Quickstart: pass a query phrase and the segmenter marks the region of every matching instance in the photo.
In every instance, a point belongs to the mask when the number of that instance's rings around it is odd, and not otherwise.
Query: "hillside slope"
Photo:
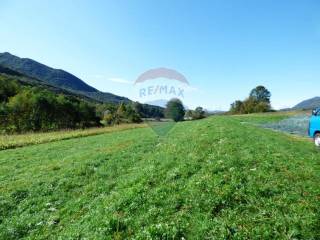
[[[72,90],[90,92],[95,92],[98,91],[73,75],[65,71],[58,69],[54,69],[43,64],[37,62],[31,59],[25,58],[20,58],[10,54],[6,52],[4,53],[0,53],[0,64],[8,68],[16,71],[33,78],[39,79],[48,83],[52,85],[70,89]]]
[[[295,110],[309,110],[314,109],[320,107],[320,97],[316,97],[303,101],[292,108]]]
[[[225,116],[177,124],[167,137],[159,138],[149,129],[137,129],[90,137],[67,140],[10,150],[0,151],[1,200],[0,231],[0,239],[86,239],[209,239],[213,236],[217,239],[319,239],[319,194],[320,171],[319,167],[320,155],[310,142],[247,124],[242,124],[243,120]]]
[[[117,96],[112,94],[99,92],[88,92],[76,91],[67,89],[52,85],[44,81],[34,78],[27,76],[23,74],[0,65],[0,77],[4,77],[8,80],[13,80],[18,81],[18,83],[22,85],[26,85],[38,88],[52,92],[56,94],[63,94],[67,96],[71,96],[89,102],[101,104],[102,103],[109,103],[118,104],[122,102],[130,104],[131,103],[135,104],[128,99]],[[156,106],[146,104],[142,104],[140,107],[140,111],[141,117],[148,118],[161,117],[163,114],[163,108]]]
[[[85,82],[73,75],[63,70],[57,69],[52,68],[28,58],[20,58],[9,53],[5,52],[6,53],[0,53],[0,65],[7,68],[15,71],[32,78],[38,79],[49,84],[53,86],[71,91],[102,102],[111,102],[115,103],[124,102],[130,102],[129,98],[122,97],[109,93],[101,92],[85,83]]]
[[[52,92],[58,94],[63,94],[67,96],[71,96],[88,101],[89,102],[93,102],[97,103],[99,102],[82,94],[78,94],[74,92],[61,88],[51,85],[45,82],[35,78],[32,78],[18,72],[2,66],[0,64],[0,76],[17,81],[18,83],[22,85],[35,87]]]

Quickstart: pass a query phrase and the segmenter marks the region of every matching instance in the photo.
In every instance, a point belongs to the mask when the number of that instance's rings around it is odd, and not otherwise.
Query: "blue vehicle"
[[[320,147],[320,108],[319,108],[312,111],[312,115],[310,119],[309,130],[309,136],[313,138],[316,146],[319,147]]]

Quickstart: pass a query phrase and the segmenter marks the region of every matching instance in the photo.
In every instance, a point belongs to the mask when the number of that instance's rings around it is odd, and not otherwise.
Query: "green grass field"
[[[102,134],[131,129],[147,127],[147,124],[122,124],[116,126],[108,127],[94,128],[73,130],[69,130],[49,132],[31,133],[27,134],[11,135],[0,135],[0,150],[9,149],[26,146],[62,140],[77,138]]]
[[[168,135],[159,137],[151,128],[142,128],[58,141],[47,143],[0,151],[0,239],[320,239],[320,151],[316,149],[311,141],[262,128],[250,123],[257,123],[280,120],[287,116],[280,115],[231,116],[213,117],[198,121],[185,122],[176,124]]]

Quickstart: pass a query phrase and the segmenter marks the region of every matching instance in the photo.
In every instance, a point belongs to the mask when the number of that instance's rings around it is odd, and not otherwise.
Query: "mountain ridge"
[[[15,71],[0,65],[0,77],[3,76],[16,81],[20,84],[25,86],[38,87],[36,88],[47,90],[54,93],[58,94],[62,94],[66,96],[71,96],[88,101],[88,102],[101,103],[101,102],[95,100],[84,95],[80,94],[51,85],[45,82],[38,79],[32,78]]]
[[[110,93],[106,92],[102,92],[84,82],[84,81],[72,74],[66,71],[61,69],[57,69],[53,68],[29,58],[21,58],[14,55],[8,52],[3,52],[5,53],[0,53],[0,65],[6,68],[27,76],[36,79],[38,79],[53,86],[79,94],[86,96],[100,102],[105,102],[118,103],[123,102],[127,103],[131,101],[127,98]]]
[[[299,103],[292,108],[292,109],[297,110],[310,110],[320,107],[320,97],[312,97],[314,98],[307,99]]]

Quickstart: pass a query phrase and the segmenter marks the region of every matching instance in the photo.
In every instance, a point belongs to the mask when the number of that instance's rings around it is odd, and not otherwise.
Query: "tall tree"
[[[0,102],[7,102],[9,98],[17,94],[19,90],[19,87],[17,83],[14,79],[7,79],[1,76],[0,77]]]
[[[231,104],[230,112],[234,114],[242,113],[243,109],[243,102],[239,100],[235,101],[235,102]]]
[[[206,113],[202,107],[198,107],[194,110],[193,115],[193,119],[200,119],[205,118]]]
[[[166,117],[171,119],[175,121],[175,122],[182,121],[184,118],[185,113],[185,109],[182,103],[179,99],[172,99],[167,103],[165,113]]]
[[[270,103],[271,93],[268,89],[263,86],[258,86],[252,90],[250,94],[250,98],[252,98],[257,101],[260,102],[265,102]]]

